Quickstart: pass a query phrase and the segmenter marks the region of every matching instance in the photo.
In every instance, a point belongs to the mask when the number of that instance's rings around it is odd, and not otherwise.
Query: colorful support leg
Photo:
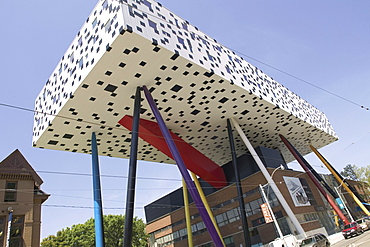
[[[144,92],[148,102],[156,119],[169,148],[170,148],[172,155],[174,158],[182,176],[186,182],[189,192],[193,199],[196,205],[200,215],[209,233],[212,240],[216,247],[223,247],[223,244],[208,214],[207,213],[199,195],[191,178],[188,172],[180,154],[171,136],[169,131],[166,126],[163,119],[160,114],[158,109],[148,89],[143,85]]]
[[[288,204],[278,188],[272,179],[266,168],[246,136],[243,132],[241,128],[235,119],[231,118],[231,122],[232,122],[234,127],[237,131],[240,136],[247,147],[250,153],[254,159],[259,168],[274,192],[280,203],[286,212],[296,229],[298,233],[304,237],[306,236],[304,230]]]
[[[251,241],[249,233],[249,229],[246,214],[245,206],[242,188],[240,178],[239,171],[237,166],[236,155],[234,140],[231,124],[229,119],[227,119],[227,126],[229,139],[232,158],[232,162],[234,170],[235,176],[237,193],[238,193],[239,204],[241,211],[241,217],[243,229],[243,232],[246,246],[251,246]]]
[[[318,150],[311,145],[310,146],[310,147],[312,150],[333,175],[335,177],[339,184],[341,184],[343,187],[349,194],[358,205],[363,211],[367,216],[370,216],[370,213],[360,200],[353,192],[341,176],[330,164],[318,151]],[[339,193],[338,191],[338,195],[340,196]]]
[[[189,205],[188,193],[186,184],[184,180],[185,179],[182,179],[183,191],[184,202],[185,210],[185,215],[187,231],[188,239],[188,245],[189,247],[193,247],[193,242],[191,225],[191,221]]]
[[[98,247],[103,247],[105,246],[104,235],[103,218],[102,203],[101,192],[100,175],[99,168],[98,151],[96,137],[95,133],[93,131],[92,136],[92,144],[91,142],[92,150],[92,160],[93,186],[94,204],[94,208],[95,230],[95,246]]]
[[[345,224],[348,224],[349,222],[337,205],[324,189],[306,165],[306,163],[308,163],[299,153],[290,143],[284,136],[280,135],[279,135],[283,142],[298,162],[306,172],[306,173],[310,178],[317,188],[326,199],[333,209]]]
[[[211,219],[214,226],[215,227],[218,234],[224,245],[225,247],[224,241],[223,241],[221,233],[213,215],[212,211],[208,203],[205,195],[197,177],[194,173],[190,172],[194,182],[202,200],[202,201],[206,208],[207,212]]]
[[[137,155],[138,139],[139,126],[140,108],[141,95],[140,92],[141,88],[137,86],[136,95],[135,93],[134,112],[133,117],[131,145],[130,154],[129,170],[127,190],[125,222],[124,233],[123,247],[131,247],[132,237],[133,214],[134,208],[135,187],[136,181]]]

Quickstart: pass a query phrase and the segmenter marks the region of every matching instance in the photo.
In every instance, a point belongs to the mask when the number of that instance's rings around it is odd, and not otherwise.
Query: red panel
[[[172,138],[176,144],[177,147],[188,170],[192,171],[194,173],[207,182],[216,188],[221,188],[227,185],[227,183],[223,169],[189,144],[170,131]],[[169,149],[157,123],[148,120],[140,119],[139,128],[139,137],[147,142],[172,159],[173,159],[172,155]],[[123,126],[132,131],[132,116],[126,115],[118,122]]]

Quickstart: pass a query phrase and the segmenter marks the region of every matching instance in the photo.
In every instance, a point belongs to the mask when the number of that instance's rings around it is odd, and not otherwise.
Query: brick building
[[[9,246],[16,247],[38,247],[40,244],[41,209],[41,204],[48,199],[49,195],[42,191],[40,187],[43,182],[31,166],[20,152],[17,149],[0,163],[0,198],[1,202],[0,207],[0,246],[4,247],[9,238]]]
[[[303,228],[306,232],[323,231],[330,235],[340,229],[335,225],[334,214],[306,173],[288,169],[279,152],[275,150],[259,147],[257,151],[271,175],[274,171],[273,179]],[[150,204],[145,207],[147,226],[147,231],[150,235],[150,246],[170,246],[183,247],[188,246],[182,188],[180,188]],[[250,155],[244,155],[238,158],[238,164],[241,175],[243,194],[247,215],[249,229],[252,245],[265,244],[273,240],[278,236],[273,223],[266,223],[262,214],[260,205],[264,202],[259,185],[265,185],[267,181],[257,167]],[[227,246],[240,246],[244,241],[238,198],[231,164],[227,163],[223,166],[229,185],[218,190],[201,180],[201,184],[224,239]],[[213,246],[210,237],[194,204],[190,204],[191,221],[194,246]],[[272,190],[265,186],[265,191],[283,234],[296,234],[294,227]],[[282,164],[286,169],[276,169]]]

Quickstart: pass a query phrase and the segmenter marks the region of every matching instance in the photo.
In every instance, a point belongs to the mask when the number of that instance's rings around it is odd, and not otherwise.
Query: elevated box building
[[[91,153],[89,132],[98,132],[100,155],[127,158],[130,144],[128,130],[117,124],[124,115],[132,115],[133,100],[136,87],[144,85],[149,88],[159,107],[168,126],[171,130],[215,162],[220,165],[230,160],[229,147],[226,130],[226,119],[233,117],[238,120],[247,136],[253,140],[253,145],[279,149],[287,161],[294,159],[283,146],[277,135],[279,133],[289,137],[302,154],[311,153],[307,141],[318,149],[338,139],[325,114],[245,60],[157,2],[148,0],[136,1],[121,1],[105,0],[98,3],[59,62],[36,99],[33,135],[33,145],[37,147],[84,153]],[[144,142],[140,142],[139,160],[173,163],[173,161]],[[154,121],[153,115],[144,100],[141,112],[141,118]],[[237,142],[238,155],[245,153],[245,147]]]
[[[337,137],[325,114],[247,61],[159,3],[151,0],[100,0],[87,18],[36,99],[32,142],[34,147],[91,154],[92,150],[92,133],[96,133],[99,155],[130,158],[131,134],[130,129],[121,125],[122,121],[134,115],[134,101],[137,88],[146,87],[153,98],[167,126],[173,134],[197,152],[211,161],[206,165],[199,163],[193,166],[184,165],[207,182],[212,183],[206,172],[217,165],[218,179],[226,185],[226,176],[220,167],[232,160],[227,129],[227,119],[235,119],[254,147],[258,146],[278,151],[286,163],[295,159],[279,138],[279,134],[286,136],[302,155],[310,153],[309,143],[318,149],[335,141]],[[175,163],[163,150],[155,145],[157,141],[147,141],[143,138],[139,140],[137,159],[156,162]],[[140,110],[141,124],[152,124],[156,119],[150,108],[148,101],[142,99]],[[248,154],[247,149],[237,134],[234,139],[236,145],[235,152],[238,157]]]

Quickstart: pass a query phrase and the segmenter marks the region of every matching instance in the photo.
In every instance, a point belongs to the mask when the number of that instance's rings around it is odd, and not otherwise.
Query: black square
[[[117,89],[117,86],[110,84],[108,84],[105,88],[104,90],[106,91],[113,92]]]
[[[176,60],[179,56],[178,52],[177,54],[176,52],[173,56],[172,55],[170,59],[172,60]]]
[[[69,134],[65,134],[64,133],[63,138],[70,139],[75,135]]]
[[[194,110],[189,114],[196,115],[201,112],[198,110]]]
[[[178,85],[176,85],[172,87],[171,90],[175,92],[177,92],[181,90],[182,88],[182,86]]]

